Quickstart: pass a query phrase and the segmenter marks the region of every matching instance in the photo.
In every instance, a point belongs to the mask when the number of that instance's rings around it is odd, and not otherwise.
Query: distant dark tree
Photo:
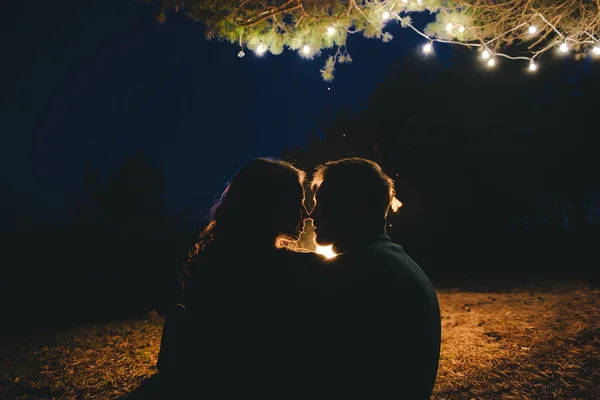
[[[314,164],[337,158],[356,156],[374,159],[396,182],[397,196],[404,204],[399,213],[390,217],[389,234],[424,259],[437,253],[439,262],[447,252],[460,251],[463,257],[471,257],[473,269],[482,262],[509,265],[526,262],[514,253],[498,251],[505,246],[518,252],[532,246],[523,242],[530,231],[569,232],[568,238],[575,238],[572,233],[582,229],[587,220],[586,195],[600,186],[600,180],[593,167],[598,140],[590,126],[594,126],[593,98],[600,81],[586,65],[568,65],[558,62],[540,74],[524,77],[518,65],[504,65],[502,71],[492,74],[458,54],[449,64],[408,58],[397,65],[369,99],[364,110],[354,113],[346,111],[330,117],[319,133],[312,134],[301,149],[292,149],[284,156],[309,170]],[[543,268],[544,262],[557,262],[546,252],[542,259],[542,247],[558,242],[570,249],[576,248],[563,236],[543,236],[539,234],[538,256],[535,267]],[[437,268],[445,268],[437,261]]]
[[[165,306],[166,302],[173,299],[170,283],[175,281],[177,271],[185,254],[183,248],[187,239],[189,222],[183,220],[191,215],[177,215],[169,212],[165,206],[164,181],[161,171],[155,167],[144,153],[138,152],[126,160],[117,168],[109,173],[103,183],[97,170],[86,169],[84,176],[87,198],[78,208],[75,214],[78,247],[76,268],[84,268],[94,290],[90,292],[83,286],[81,296],[98,296],[91,302],[98,312],[110,313],[113,317],[119,313],[127,314]]]

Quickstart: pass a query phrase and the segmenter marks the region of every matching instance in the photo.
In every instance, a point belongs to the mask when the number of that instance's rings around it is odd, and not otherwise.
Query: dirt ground
[[[442,314],[443,339],[440,365],[433,400],[463,399],[563,399],[600,400],[600,290],[579,282],[555,283],[550,282],[499,290],[493,287],[444,289],[438,291]],[[113,399],[130,394],[147,378],[154,374],[163,319],[152,313],[142,320],[114,322],[106,325],[88,325],[69,330],[24,337],[0,344],[0,398],[31,399],[70,398],[74,399],[101,398]]]

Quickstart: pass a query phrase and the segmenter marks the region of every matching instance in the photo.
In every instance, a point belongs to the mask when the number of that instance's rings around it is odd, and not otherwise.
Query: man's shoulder
[[[349,266],[354,266],[354,269],[367,269],[371,271],[371,274],[379,274],[391,278],[394,276],[402,280],[426,279],[426,276],[416,261],[411,258],[404,250],[403,247],[390,241],[374,243],[352,252],[348,252],[339,260]]]
[[[369,264],[395,264],[414,263],[414,261],[409,257],[401,246],[390,241],[386,241],[384,242],[376,242],[349,252],[345,253],[343,259],[348,262],[355,262],[359,260],[364,261],[369,261]]]

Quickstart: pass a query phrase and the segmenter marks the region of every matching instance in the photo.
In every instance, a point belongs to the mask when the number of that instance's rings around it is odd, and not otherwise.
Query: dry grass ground
[[[438,294],[442,310],[443,339],[440,367],[433,399],[537,399],[600,399],[600,291],[581,283],[529,285],[510,290],[480,289],[476,291],[464,289],[440,290]],[[154,374],[160,338],[162,319],[151,315],[146,320],[121,322],[106,325],[84,326],[75,329],[2,344],[0,356],[0,398],[48,399],[53,398],[118,398],[134,391],[144,379]]]

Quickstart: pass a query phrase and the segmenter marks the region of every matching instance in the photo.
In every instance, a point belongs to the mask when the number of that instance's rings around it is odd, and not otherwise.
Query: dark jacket
[[[302,378],[302,364],[297,361],[300,337],[298,327],[304,313],[303,299],[308,297],[313,283],[312,275],[321,261],[316,255],[274,249],[260,252],[252,248],[213,248],[197,260],[184,280],[184,304],[187,311],[184,344],[180,346],[169,375],[176,377],[174,384],[189,394],[206,398],[294,398],[298,390],[298,383]],[[304,286],[303,281],[311,282]]]
[[[440,309],[435,291],[430,281],[423,271],[404,251],[401,247],[391,242],[388,236],[383,233],[362,238],[325,265],[335,275],[327,316],[322,316],[322,324],[328,332],[326,341],[323,345],[323,353],[327,354],[327,371],[322,372],[333,398],[350,398],[425,400],[430,398],[435,381],[438,367],[441,337]]]

